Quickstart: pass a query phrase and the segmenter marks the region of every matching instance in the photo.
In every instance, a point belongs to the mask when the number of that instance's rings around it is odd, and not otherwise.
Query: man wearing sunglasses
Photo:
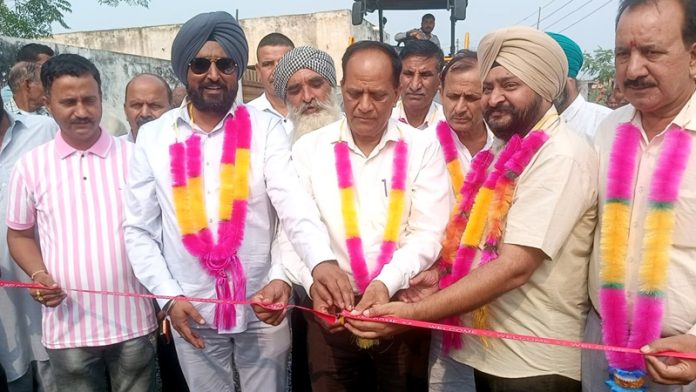
[[[270,249],[279,216],[290,241],[314,271],[314,278],[327,284],[350,285],[327,272],[335,262],[326,230],[320,220],[316,206],[303,191],[290,159],[288,139],[279,120],[269,114],[235,103],[239,81],[247,64],[248,43],[240,25],[230,14],[221,11],[197,15],[182,26],[172,45],[172,65],[174,72],[187,89],[187,97],[180,108],[168,112],[140,128],[127,185],[126,240],[131,263],[138,279],[154,294],[185,298],[159,302],[178,333],[174,337],[179,360],[190,391],[233,391],[233,362],[239,375],[242,391],[280,391],[286,389],[286,373],[290,336],[283,312],[265,313],[256,307],[258,318],[249,306],[229,304],[251,297],[254,302],[287,304],[290,287],[280,265],[271,262]],[[190,297],[227,301],[223,304],[203,302]]]

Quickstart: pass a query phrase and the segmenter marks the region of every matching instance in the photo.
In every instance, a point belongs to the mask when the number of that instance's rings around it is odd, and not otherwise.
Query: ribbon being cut
[[[196,303],[208,303],[238,305],[256,305],[270,309],[294,308],[313,313],[330,324],[336,323],[340,317],[388,323],[448,332],[459,334],[467,334],[486,337],[522,341],[531,343],[572,347],[580,349],[632,354],[637,355],[643,355],[638,349],[543,337],[510,333],[490,330],[486,330],[392,317],[377,317],[371,318],[349,312],[344,310],[339,316],[320,312],[312,309],[296,305],[267,304],[243,300],[242,301],[191,297],[170,296],[136,293],[118,292],[62,287],[63,290],[95,294],[101,295],[171,300],[178,299]],[[0,287],[9,288],[38,289],[45,288],[39,284],[0,280]],[[651,353],[650,355],[656,356],[691,359],[696,359],[696,352],[680,352],[667,351],[658,353]]]
[[[602,285],[600,293],[601,311],[603,323],[603,340],[606,344],[632,348],[639,348],[659,338],[661,333],[665,290],[669,261],[668,251],[671,244],[674,225],[674,205],[678,198],[680,185],[691,150],[690,136],[682,129],[669,129],[665,135],[665,140],[652,177],[648,201],[650,206],[645,223],[645,231],[639,275],[639,291],[633,299],[633,316],[629,319],[628,311],[629,306],[625,291],[626,263],[632,202],[635,196],[633,192],[640,148],[641,131],[632,123],[625,123],[618,126],[611,152],[606,197],[601,228],[601,273]],[[615,392],[645,390],[645,364],[642,356],[630,353],[606,352],[610,368],[608,384]]]
[[[246,297],[246,281],[243,265],[236,254],[243,240],[249,190],[249,178],[251,127],[249,114],[244,106],[239,106],[232,117],[225,120],[224,129],[223,152],[221,158],[219,206],[219,219],[216,242],[208,225],[203,189],[201,139],[198,135],[193,134],[184,142],[178,142],[170,145],[170,165],[172,177],[172,190],[178,224],[182,235],[182,242],[189,253],[198,258],[205,271],[216,279],[216,298],[227,301],[243,301]],[[216,304],[215,323],[218,328],[227,329],[234,327],[236,320],[235,306],[230,302],[221,302]]]

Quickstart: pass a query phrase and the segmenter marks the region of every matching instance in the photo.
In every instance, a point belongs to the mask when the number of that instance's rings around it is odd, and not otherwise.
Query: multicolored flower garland
[[[376,267],[370,274],[368,270],[361,238],[355,203],[356,198],[348,145],[346,141],[339,141],[334,146],[338,184],[340,192],[342,213],[346,238],[346,244],[353,274],[359,292],[363,293],[371,281],[380,273],[382,269],[391,259],[398,243],[400,222],[405,207],[404,196],[407,169],[408,151],[408,144],[402,138],[395,144],[392,168],[392,176],[389,194],[387,219]]]
[[[645,231],[639,275],[639,288],[633,309],[633,325],[629,326],[625,287],[626,265],[631,210],[641,135],[641,131],[631,123],[622,123],[617,129],[610,156],[606,200],[603,210],[601,229],[601,280],[600,299],[603,324],[603,339],[606,344],[634,348],[639,348],[660,337],[662,323],[664,294],[674,222],[674,205],[678,199],[679,189],[691,150],[691,139],[684,129],[669,129],[665,134],[663,144],[652,179],[648,200],[650,206],[646,218]],[[645,391],[645,366],[642,356],[634,354],[606,352],[611,372],[607,383],[613,391]]]
[[[441,287],[449,286],[468,274],[471,270],[481,241],[485,234],[487,248],[482,255],[479,266],[489,262],[497,257],[497,249],[502,233],[502,223],[510,207],[512,194],[515,186],[515,181],[530,162],[532,158],[548,139],[548,135],[542,131],[532,131],[522,140],[517,134],[512,137],[498,156],[494,168],[477,190],[465,183],[462,189],[469,194],[462,195],[462,204],[460,204],[460,211],[465,214],[468,206],[463,204],[464,200],[471,200],[471,195],[476,194],[463,233],[460,238],[451,272],[441,280]],[[453,349],[461,349],[461,336],[444,333],[443,340],[443,351],[447,352]],[[478,324],[486,325],[487,315],[484,309],[479,309]],[[481,177],[481,165],[472,163],[472,170],[476,170],[477,174],[471,174],[472,180]],[[454,325],[460,325],[459,317],[452,317],[445,321]],[[480,158],[483,164],[488,158],[484,157]]]
[[[251,126],[249,113],[245,107],[239,105],[232,118],[225,119],[223,146],[220,171],[220,186],[217,243],[213,240],[213,235],[207,224],[205,201],[203,189],[201,139],[197,134],[193,134],[184,142],[178,141],[170,146],[170,168],[172,176],[172,193],[177,220],[182,236],[182,242],[189,253],[198,258],[202,266],[210,276],[215,277],[217,298],[222,299],[240,301],[246,299],[246,279],[243,267],[237,255],[238,250],[243,240],[249,193]],[[235,306],[230,304],[216,304],[215,325],[219,328],[227,330],[236,325],[236,313]],[[230,277],[232,281],[233,292],[230,287]]]

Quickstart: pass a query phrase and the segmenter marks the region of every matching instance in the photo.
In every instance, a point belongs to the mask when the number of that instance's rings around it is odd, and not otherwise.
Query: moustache
[[[203,89],[211,87],[216,87],[220,88],[225,91],[227,91],[227,86],[222,82],[204,82],[200,84],[199,89]]]
[[[507,103],[502,103],[492,107],[486,107],[484,113],[487,115],[495,111],[500,112],[502,112],[512,114],[515,112],[513,106]]]
[[[656,85],[657,84],[645,78],[637,78],[639,79],[631,80],[625,80],[624,83],[624,87],[626,88],[630,88],[639,89],[655,87]]]
[[[136,123],[138,126],[139,127],[143,125],[156,119],[154,116],[143,116],[145,117],[140,117],[136,119]]]
[[[77,125],[81,125],[92,124],[93,122],[92,120],[88,119],[76,119],[70,121],[70,124]]]

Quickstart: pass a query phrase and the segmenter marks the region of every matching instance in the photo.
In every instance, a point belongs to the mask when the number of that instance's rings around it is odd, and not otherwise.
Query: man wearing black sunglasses
[[[188,97],[178,109],[172,110],[140,128],[127,185],[126,241],[130,260],[138,279],[154,294],[186,298],[159,302],[177,332],[174,339],[182,370],[191,391],[233,391],[235,363],[243,391],[280,391],[286,389],[286,372],[290,338],[285,312],[266,312],[256,306],[257,317],[248,306],[228,304],[251,297],[256,302],[287,304],[291,289],[279,263],[271,262],[271,244],[279,217],[291,242],[313,270],[327,271],[314,266],[335,263],[326,229],[320,220],[316,206],[304,192],[290,159],[289,142],[279,119],[250,107],[235,103],[238,85],[248,60],[248,43],[239,23],[225,11],[197,15],[182,26],[172,45],[172,67],[179,80],[186,85]],[[350,283],[329,275],[314,277],[333,285]],[[189,297],[226,300],[227,304],[197,302]]]

